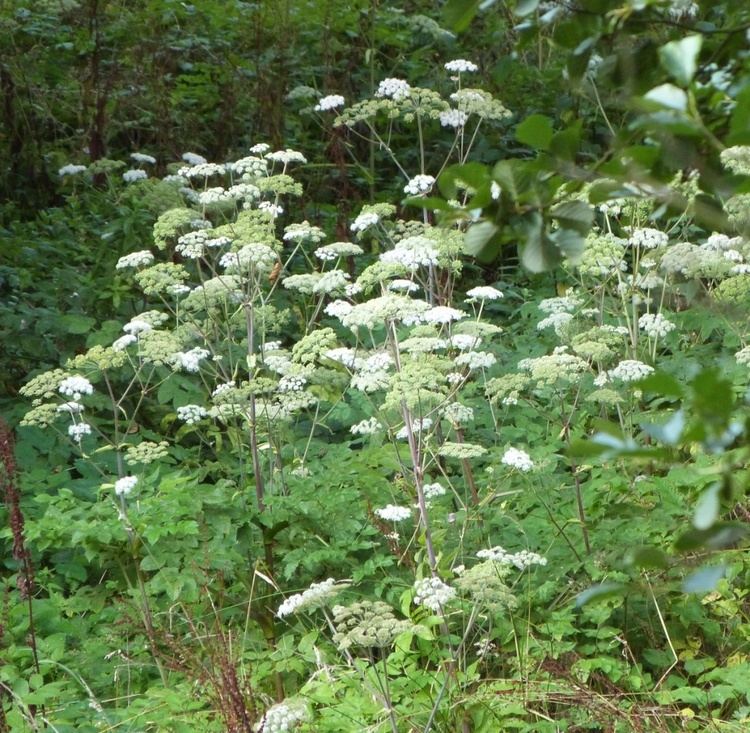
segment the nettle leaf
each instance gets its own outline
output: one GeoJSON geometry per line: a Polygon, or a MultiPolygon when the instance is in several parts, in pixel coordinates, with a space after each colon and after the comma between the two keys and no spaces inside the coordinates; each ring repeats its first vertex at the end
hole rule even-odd
{"type": "Polygon", "coordinates": [[[538,150],[548,150],[554,134],[552,121],[549,117],[539,114],[535,114],[528,117],[516,127],[515,136],[518,141],[538,150]]]}
{"type": "Polygon", "coordinates": [[[669,42],[659,49],[660,62],[667,72],[679,83],[684,86],[689,85],[696,71],[698,56],[702,47],[703,37],[699,35],[692,35],[681,39],[669,42]]]}
{"type": "Polygon", "coordinates": [[[682,586],[683,591],[687,593],[699,593],[704,595],[713,591],[716,587],[718,583],[724,576],[727,569],[726,565],[722,564],[715,566],[705,566],[694,572],[684,579],[682,586]]]}

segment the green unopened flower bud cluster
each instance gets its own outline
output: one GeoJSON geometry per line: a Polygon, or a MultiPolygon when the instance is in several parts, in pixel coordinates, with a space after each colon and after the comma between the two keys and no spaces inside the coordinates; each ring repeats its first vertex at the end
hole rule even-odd
{"type": "Polygon", "coordinates": [[[365,600],[346,606],[334,606],[333,611],[333,623],[336,631],[332,639],[340,649],[365,648],[383,648],[391,646],[399,635],[414,630],[415,626],[410,621],[396,618],[392,608],[386,603],[379,601],[374,602],[365,600]]]}

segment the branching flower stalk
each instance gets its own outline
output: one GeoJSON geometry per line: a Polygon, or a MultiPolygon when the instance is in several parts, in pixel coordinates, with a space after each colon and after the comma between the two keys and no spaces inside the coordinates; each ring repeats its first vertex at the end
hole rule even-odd
{"type": "MultiPolygon", "coordinates": [[[[405,401],[401,401],[401,416],[404,422],[408,442],[411,465],[411,469],[417,496],[417,500],[420,522],[424,532],[425,544],[430,570],[433,576],[437,576],[437,558],[433,544],[424,491],[424,477],[422,457],[419,444],[413,430],[413,415],[405,401]]],[[[391,352],[393,356],[397,371],[401,371],[401,364],[395,322],[389,321],[386,326],[389,339],[391,352]]]]}

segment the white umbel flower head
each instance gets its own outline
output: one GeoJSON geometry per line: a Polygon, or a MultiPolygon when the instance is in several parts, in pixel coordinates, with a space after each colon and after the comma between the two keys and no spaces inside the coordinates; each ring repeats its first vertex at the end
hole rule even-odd
{"type": "Polygon", "coordinates": [[[478,70],[478,66],[474,63],[465,59],[455,59],[445,63],[444,68],[448,71],[455,73],[462,73],[475,72],[478,70]]]}
{"type": "Polygon", "coordinates": [[[156,164],[156,158],[150,155],[137,152],[135,152],[130,155],[131,159],[138,163],[145,164],[156,164]]]}
{"type": "Polygon", "coordinates": [[[283,208],[278,205],[268,201],[263,201],[258,204],[258,209],[267,213],[273,218],[277,217],[283,213],[283,208]]]}
{"type": "Polygon", "coordinates": [[[477,300],[495,300],[503,298],[504,294],[499,290],[490,286],[478,286],[467,291],[468,298],[474,301],[477,300]]]}
{"type": "Polygon", "coordinates": [[[137,336],[133,334],[125,334],[125,335],[117,339],[113,342],[112,347],[115,351],[121,351],[125,349],[130,345],[134,343],[138,340],[137,336]]]}
{"type": "Polygon", "coordinates": [[[667,319],[661,314],[654,314],[646,313],[640,317],[638,322],[639,328],[645,332],[649,337],[655,339],[664,337],[670,332],[676,328],[675,324],[667,319]]]}
{"type": "Polygon", "coordinates": [[[532,470],[534,466],[530,456],[524,451],[510,446],[505,452],[501,459],[502,463],[512,468],[516,468],[522,472],[528,472],[532,470]]]}
{"type": "Polygon", "coordinates": [[[136,251],[120,258],[116,264],[115,268],[118,269],[134,268],[138,267],[147,266],[154,262],[154,256],[150,251],[146,250],[136,251]]]}
{"type": "Polygon", "coordinates": [[[414,196],[428,193],[432,188],[435,182],[435,178],[429,175],[419,174],[408,181],[403,190],[406,193],[414,196]]]}
{"type": "Polygon", "coordinates": [[[435,324],[447,324],[464,318],[466,314],[460,310],[447,306],[435,306],[424,312],[423,316],[424,322],[435,324]]]}
{"type": "Polygon", "coordinates": [[[191,166],[195,166],[205,164],[208,162],[206,158],[198,154],[187,152],[182,155],[182,160],[189,164],[191,166]]]}
{"type": "Polygon", "coordinates": [[[173,355],[171,360],[177,369],[181,368],[186,371],[192,373],[196,373],[200,371],[200,362],[210,356],[210,352],[203,348],[197,347],[185,352],[178,352],[173,355]]]}
{"type": "Polygon", "coordinates": [[[137,318],[135,318],[123,326],[123,331],[129,334],[135,335],[152,330],[153,326],[145,320],[137,318]]]}
{"type": "Polygon", "coordinates": [[[406,81],[396,78],[387,78],[380,82],[379,86],[375,94],[376,97],[385,97],[397,100],[403,99],[409,95],[411,90],[410,86],[406,81]]]}
{"type": "Polygon", "coordinates": [[[496,358],[491,352],[472,351],[468,351],[458,355],[453,362],[458,366],[466,366],[472,371],[483,369],[487,369],[493,366],[496,362],[496,358]]]}
{"type": "Polygon", "coordinates": [[[746,366],[750,365],[750,346],[746,346],[734,354],[735,358],[738,363],[746,366]]]}
{"type": "Polygon", "coordinates": [[[523,570],[535,564],[543,566],[547,564],[547,559],[543,556],[537,553],[527,550],[523,550],[517,553],[510,553],[501,546],[497,546],[490,549],[482,550],[478,551],[476,555],[479,559],[492,561],[508,565],[512,564],[519,570],[523,570]]]}
{"type": "Polygon", "coordinates": [[[614,368],[608,372],[610,378],[618,379],[624,382],[633,382],[644,378],[654,371],[653,367],[637,360],[623,360],[614,368]]]}
{"type": "Polygon", "coordinates": [[[349,314],[353,308],[352,304],[344,300],[334,300],[325,307],[324,312],[332,317],[340,319],[349,314]]]}
{"type": "Polygon", "coordinates": [[[401,264],[413,273],[420,267],[426,267],[438,264],[438,253],[434,241],[422,236],[413,236],[402,239],[395,245],[394,249],[383,253],[380,257],[380,261],[389,264],[401,264]]]}
{"type": "Polygon", "coordinates": [[[453,334],[450,339],[450,344],[455,348],[463,351],[477,348],[482,342],[481,337],[468,334],[453,334]]]}
{"type": "Polygon", "coordinates": [[[312,583],[305,591],[288,597],[279,607],[276,614],[277,618],[283,618],[306,608],[311,610],[320,606],[329,598],[341,589],[347,586],[341,583],[337,584],[333,578],[329,578],[324,581],[316,583],[312,583]]]}
{"type": "Polygon", "coordinates": [[[446,490],[444,486],[438,482],[431,483],[425,483],[423,486],[423,492],[426,499],[433,499],[446,494],[446,490]]]}
{"type": "Polygon", "coordinates": [[[201,406],[193,404],[181,406],[176,409],[178,419],[189,425],[193,425],[197,423],[208,415],[207,410],[201,406]]]}
{"type": "Polygon", "coordinates": [[[71,424],[68,428],[68,434],[71,439],[80,444],[83,437],[91,434],[92,430],[90,425],[83,422],[71,424]]]}
{"type": "Polygon", "coordinates": [[[321,98],[314,108],[315,111],[328,111],[342,106],[345,104],[345,100],[343,96],[335,94],[331,95],[328,95],[321,98]]]}
{"type": "Polygon", "coordinates": [[[411,517],[411,511],[409,508],[396,505],[389,504],[384,507],[375,509],[375,514],[386,521],[397,522],[403,521],[411,517]]]}
{"type": "Polygon", "coordinates": [[[64,379],[59,383],[58,390],[60,394],[72,397],[73,400],[78,401],[83,394],[90,395],[93,393],[93,387],[89,380],[80,376],[72,376],[64,379]]]}
{"type": "Polygon", "coordinates": [[[410,280],[404,279],[396,279],[388,282],[388,290],[396,292],[417,292],[421,287],[416,283],[410,280]]]}
{"type": "Polygon", "coordinates": [[[441,612],[444,606],[448,603],[455,597],[456,593],[455,589],[449,586],[438,578],[432,577],[417,580],[414,585],[414,601],[415,605],[421,605],[435,612],[441,612]]]}
{"type": "MultiPolygon", "coordinates": [[[[413,420],[411,424],[411,430],[412,434],[417,434],[430,429],[433,424],[433,420],[427,417],[413,420]]],[[[395,437],[398,439],[404,440],[408,438],[409,432],[406,425],[397,432],[395,437]]]]}
{"type": "Polygon", "coordinates": [[[131,493],[131,492],[136,485],[138,481],[137,477],[133,476],[126,476],[115,481],[114,488],[116,495],[121,496],[126,496],[131,493]]]}
{"type": "Polygon", "coordinates": [[[291,704],[289,700],[285,700],[284,702],[274,705],[265,712],[258,727],[253,729],[265,733],[289,733],[298,728],[298,724],[305,722],[309,719],[309,713],[306,707],[302,704],[291,704]]]}
{"type": "Polygon", "coordinates": [[[375,225],[380,221],[380,217],[377,213],[371,212],[363,212],[356,217],[350,228],[354,232],[361,232],[375,225]]]}
{"type": "Polygon", "coordinates": [[[265,157],[269,160],[283,163],[285,165],[292,163],[298,163],[303,164],[307,163],[306,157],[300,152],[288,148],[286,149],[266,154],[265,157]]]}
{"type": "Polygon", "coordinates": [[[134,182],[140,180],[146,179],[148,175],[145,170],[137,169],[131,169],[122,173],[123,180],[128,183],[134,182]]]}
{"type": "Polygon", "coordinates": [[[631,231],[630,236],[628,240],[628,244],[633,247],[638,247],[642,249],[654,249],[661,246],[665,246],[668,242],[669,238],[667,234],[656,229],[650,228],[638,228],[631,231]]]}
{"type": "Polygon", "coordinates": [[[61,177],[78,174],[86,171],[88,167],[84,165],[68,164],[58,169],[58,175],[61,177]]]}
{"type": "Polygon", "coordinates": [[[350,427],[350,433],[357,435],[371,435],[383,430],[383,425],[375,417],[371,417],[360,422],[350,427]]]}
{"type": "Polygon", "coordinates": [[[57,406],[56,411],[59,413],[66,412],[72,415],[76,415],[81,413],[84,411],[84,407],[82,404],[75,401],[70,401],[57,406]]]}
{"type": "Polygon", "coordinates": [[[468,119],[468,115],[465,111],[454,109],[440,111],[439,116],[441,126],[446,127],[459,128],[463,127],[468,119]]]}

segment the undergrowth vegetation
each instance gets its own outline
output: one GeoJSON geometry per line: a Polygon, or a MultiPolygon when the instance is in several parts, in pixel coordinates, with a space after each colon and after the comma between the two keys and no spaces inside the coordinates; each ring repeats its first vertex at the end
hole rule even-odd
{"type": "MultiPolygon", "coordinates": [[[[750,14],[743,3],[621,2],[480,3],[450,0],[437,17],[357,5],[362,27],[347,47],[333,24],[331,48],[311,47],[312,63],[284,79],[286,129],[240,124],[248,99],[200,123],[184,107],[211,101],[186,60],[170,101],[171,119],[129,138],[124,110],[105,148],[86,163],[62,146],[33,159],[56,182],[55,196],[31,216],[21,194],[4,208],[0,320],[4,333],[0,476],[4,586],[0,617],[0,731],[262,732],[745,731],[750,721],[748,502],[750,242],[750,14]],[[340,80],[328,54],[367,47],[365,70],[340,80]],[[216,123],[237,138],[214,147],[206,142],[216,123]]],[[[189,7],[214,19],[210,40],[183,29],[181,55],[197,45],[226,50],[227,60],[203,71],[262,69],[244,46],[231,55],[224,44],[240,33],[212,4],[175,7],[165,0],[127,11],[168,25],[189,7]]],[[[79,28],[84,10],[104,24],[98,4],[68,2],[6,12],[3,22],[27,42],[56,18],[79,28]]],[[[75,96],[72,87],[50,102],[61,125],[75,96]]],[[[9,187],[29,151],[24,146],[2,180],[9,187]]],[[[95,35],[128,46],[117,23],[95,35]]],[[[221,99],[237,81],[203,81],[221,99]]],[[[259,108],[273,84],[253,76],[259,108]]],[[[160,91],[146,80],[145,115],[160,91]]],[[[257,8],[236,2],[231,11],[248,18],[257,8]]]]}

